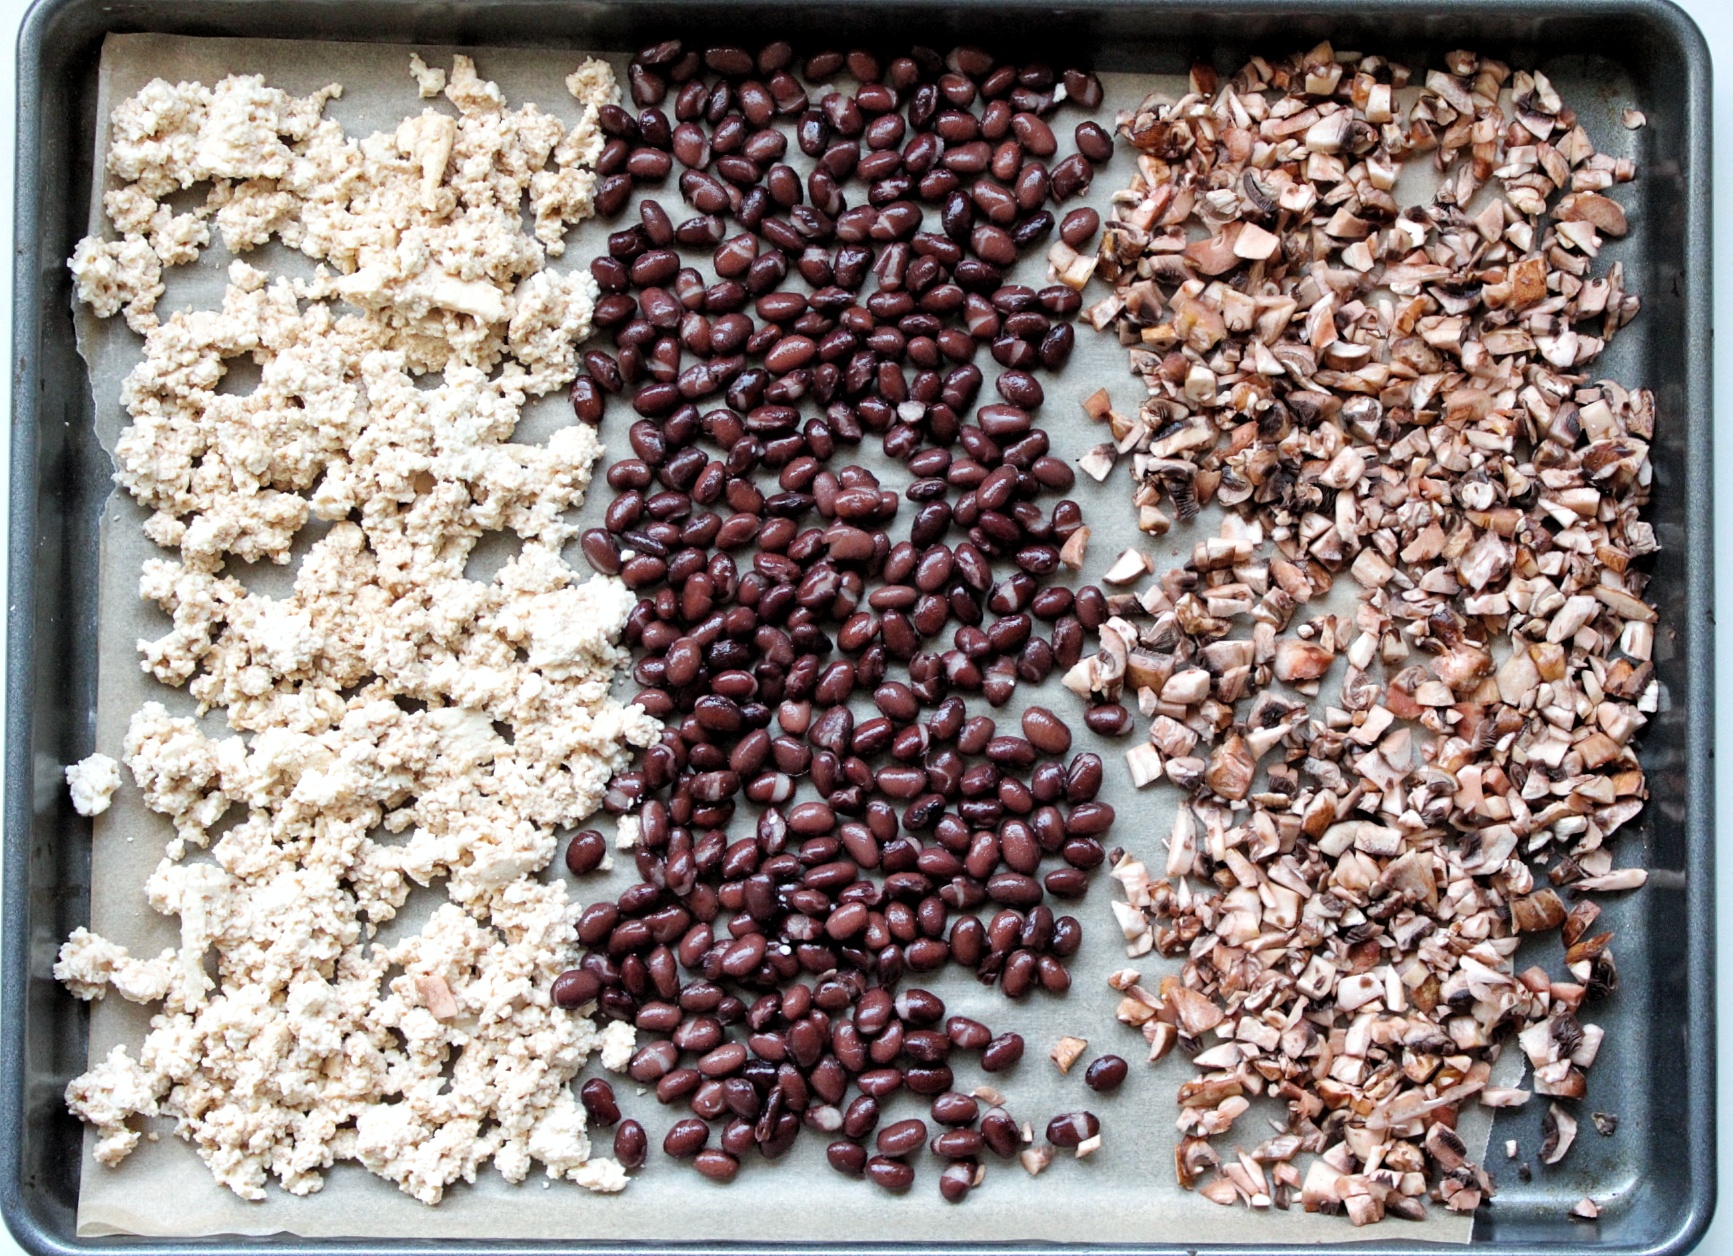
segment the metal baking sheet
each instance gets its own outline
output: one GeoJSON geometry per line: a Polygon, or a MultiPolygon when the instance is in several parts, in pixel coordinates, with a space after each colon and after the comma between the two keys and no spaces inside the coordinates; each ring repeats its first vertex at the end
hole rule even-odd
{"type": "MultiPolygon", "coordinates": [[[[1673,633],[1656,657],[1668,700],[1644,744],[1656,800],[1625,845],[1653,870],[1648,889],[1612,907],[1625,986],[1602,1019],[1609,1039],[1591,1079],[1593,1106],[1621,1114],[1617,1138],[1581,1140],[1563,1170],[1524,1187],[1505,1171],[1498,1200],[1476,1220],[1475,1238],[1501,1250],[1653,1250],[1686,1247],[1707,1223],[1713,1175],[1708,740],[1711,695],[1708,555],[1707,55],[1690,23],[1668,5],[1525,4],[1520,10],[1479,4],[1423,14],[1403,6],[1318,6],[1304,19],[1255,5],[1171,6],[1101,3],[1053,9],[801,6],[475,4],[454,6],[371,0],[348,3],[64,0],[39,7],[28,20],[20,53],[20,145],[10,688],[7,739],[5,1040],[0,1045],[0,1204],[19,1239],[38,1252],[118,1245],[150,1251],[185,1250],[185,1241],[75,1238],[80,1132],[61,1106],[60,1090],[85,1059],[85,1017],[47,973],[61,937],[88,918],[89,828],[66,804],[58,769],[91,749],[96,705],[96,527],[109,486],[82,363],[73,350],[65,258],[83,229],[94,137],[96,59],[103,35],[121,30],[475,45],[629,48],[673,27],[693,39],[724,27],[737,39],[759,29],[859,39],[973,40],[1011,49],[1062,45],[1106,70],[1174,74],[1198,56],[1229,70],[1252,48],[1282,52],[1323,38],[1420,61],[1462,45],[1546,69],[1600,135],[1626,101],[1645,109],[1650,125],[1638,135],[1641,177],[1627,197],[1637,227],[1622,256],[1645,311],[1601,363],[1607,375],[1654,388],[1659,402],[1654,519],[1663,543],[1651,588],[1673,633]],[[1619,1197],[1595,1225],[1566,1219],[1565,1208],[1584,1193],[1619,1197]]],[[[904,1205],[852,1193],[866,1247],[933,1244],[904,1205]]],[[[430,1251],[433,1242],[276,1240],[284,1250],[430,1251]]],[[[1538,1108],[1502,1115],[1494,1138],[1536,1139],[1538,1108]]],[[[488,1244],[487,1251],[612,1248],[554,1237],[488,1244]]],[[[1358,1253],[1412,1247],[1396,1222],[1351,1245],[1358,1253]]],[[[1079,1229],[1079,1248],[1127,1250],[1123,1228],[1079,1229]]],[[[1167,1079],[1145,1078],[1137,1096],[1165,1122],[1167,1079]]],[[[1097,937],[1112,885],[1101,881],[1084,904],[1097,937]]],[[[1149,1251],[1195,1245],[1205,1234],[1146,1234],[1149,1251]]],[[[239,1250],[237,1239],[198,1240],[213,1251],[239,1250]]],[[[713,1247],[722,1236],[700,1231],[679,1237],[713,1247]]],[[[1067,1001],[1100,1000],[1103,994],[1081,987],[1067,1001]]]]}

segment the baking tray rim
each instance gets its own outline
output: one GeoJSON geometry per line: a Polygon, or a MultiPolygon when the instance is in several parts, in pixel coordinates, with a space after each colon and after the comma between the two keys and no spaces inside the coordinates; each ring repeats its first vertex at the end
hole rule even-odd
{"type": "MultiPolygon", "coordinates": [[[[238,1256],[264,1245],[283,1256],[353,1253],[429,1256],[470,1248],[494,1256],[537,1256],[574,1246],[559,1240],[446,1241],[224,1236],[187,1240],[127,1237],[79,1238],[52,1230],[28,1206],[23,1160],[26,991],[30,979],[29,868],[33,812],[35,651],[39,404],[45,380],[40,358],[44,288],[32,280],[40,273],[45,215],[40,197],[44,158],[33,140],[42,124],[46,52],[55,20],[67,10],[97,7],[103,11],[102,34],[161,26],[134,16],[152,9],[92,0],[35,0],[21,24],[17,51],[11,468],[8,490],[8,599],[0,865],[0,1215],[20,1245],[34,1256],[64,1256],[102,1250],[153,1253],[197,1252],[238,1256]]],[[[1689,1054],[1680,1105],[1685,1109],[1687,1206],[1657,1241],[1641,1245],[1596,1245],[1594,1250],[1648,1256],[1690,1251],[1704,1236],[1715,1208],[1715,1034],[1712,739],[1714,654],[1710,632],[1687,634],[1684,666],[1693,678],[1684,727],[1685,855],[1693,884],[1686,903],[1689,1054]]],[[[1630,17],[1674,42],[1684,75],[1684,257],[1707,259],[1711,241],[1711,56],[1697,23],[1672,0],[1456,0],[1432,11],[1465,19],[1554,16],[1630,17]]],[[[1712,623],[1712,303],[1708,267],[1687,265],[1683,275],[1686,540],[1683,603],[1687,623],[1712,623]]],[[[1207,0],[1207,4],[1144,0],[1142,8],[1205,12],[1222,19],[1362,18],[1413,11],[1411,0],[1307,0],[1301,7],[1274,0],[1207,0]]],[[[719,1244],[697,1239],[664,1249],[810,1256],[820,1243],[719,1244]]],[[[1302,1250],[1234,1245],[1077,1245],[1086,1253],[1302,1250]]],[[[1306,1246],[1303,1250],[1357,1256],[1438,1248],[1380,1237],[1369,1242],[1306,1246]]],[[[244,0],[208,19],[179,23],[187,34],[236,34],[242,10],[268,6],[244,0]]],[[[957,1250],[946,1245],[869,1240],[851,1249],[929,1256],[957,1250]]],[[[1032,0],[998,0],[998,7],[1091,10],[1132,7],[1123,0],[1070,0],[1061,7],[1032,0]]],[[[1052,1253],[1059,1244],[973,1244],[998,1256],[1052,1253]]],[[[650,1244],[583,1243],[585,1253],[642,1256],[650,1244]]],[[[1525,1254],[1570,1250],[1570,1243],[1497,1243],[1500,1251],[1525,1254]]],[[[739,5],[730,0],[696,0],[692,7],[719,12],[739,5]]],[[[887,8],[932,7],[921,0],[879,0],[887,8]]],[[[763,8],[810,4],[813,0],[773,0],[763,8]]],[[[553,8],[557,1],[531,0],[517,8],[553,8]]]]}

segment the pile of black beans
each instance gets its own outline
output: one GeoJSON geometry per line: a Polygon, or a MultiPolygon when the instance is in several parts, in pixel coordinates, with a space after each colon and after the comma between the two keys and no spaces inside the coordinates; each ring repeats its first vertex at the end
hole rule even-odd
{"type": "MultiPolygon", "coordinates": [[[[557,1001],[634,1022],[645,1037],[629,1076],[691,1112],[670,1127],[663,1148],[717,1181],[733,1178],[743,1154],[784,1155],[805,1125],[831,1137],[830,1164],[895,1191],[909,1187],[927,1126],[913,1119],[878,1128],[879,1102],[901,1088],[932,1100],[945,1198],[967,1195],[982,1153],[1015,1154],[1016,1122],[954,1089],[953,1057],[968,1051],[989,1073],[1016,1063],[1023,1039],[990,1031],[902,979],[957,962],[1013,998],[1067,990],[1081,926],[1048,904],[1084,894],[1115,815],[1097,796],[1103,768],[1051,710],[1029,705],[1009,730],[981,711],[1073,664],[1107,612],[1100,590],[1047,583],[1083,513],[1064,493],[1075,479],[1034,420],[1045,398],[1039,372],[1062,369],[1073,348],[1077,292],[1009,283],[1008,268],[1054,234],[1082,246],[1100,225],[1094,210],[1050,211],[1085,190],[1112,141],[1094,121],[1074,125],[1075,152],[1061,158],[1053,119],[1062,106],[1093,110],[1103,93],[1092,73],[998,63],[985,51],[816,52],[797,66],[793,47],[687,49],[676,40],[642,50],[629,70],[633,106],[603,109],[598,212],[620,215],[638,194],[673,183],[683,205],[646,198],[592,269],[601,291],[594,318],[614,343],[588,352],[570,398],[580,420],[601,422],[613,396],[631,405],[630,454],[609,466],[606,522],[581,538],[587,561],[640,594],[627,628],[640,704],[666,724],[663,739],[609,786],[607,809],[638,814],[637,885],[582,915],[583,962],[555,985],[557,1001]],[[870,435],[908,475],[900,493],[848,455],[870,435]],[[789,138],[811,164],[804,178],[790,163],[789,138]]],[[[591,830],[570,842],[567,864],[578,875],[600,866],[606,842],[591,830]]],[[[617,1126],[616,1153],[642,1164],[648,1136],[630,1120],[617,1126]]],[[[618,1114],[599,1079],[583,1091],[598,1124],[618,1114]]]]}

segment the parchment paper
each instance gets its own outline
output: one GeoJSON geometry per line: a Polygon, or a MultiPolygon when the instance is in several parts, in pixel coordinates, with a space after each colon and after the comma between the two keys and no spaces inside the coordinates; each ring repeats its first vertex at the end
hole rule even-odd
{"type": "MultiPolygon", "coordinates": [[[[899,1200],[827,1168],[822,1136],[807,1130],[790,1156],[773,1166],[750,1156],[736,1184],[720,1188],[659,1153],[662,1132],[681,1114],[613,1076],[625,1113],[645,1122],[654,1150],[626,1193],[608,1198],[534,1176],[514,1188],[489,1167],[473,1186],[458,1185],[430,1209],[350,1163],[331,1172],[321,1194],[296,1199],[271,1186],[265,1203],[247,1203],[218,1185],[165,1119],[117,1170],[95,1164],[86,1139],[79,1207],[79,1235],[263,1235],[630,1240],[844,1240],[1333,1243],[1360,1239],[1468,1242],[1473,1221],[1431,1205],[1429,1221],[1355,1229],[1341,1216],[1226,1208],[1177,1187],[1172,1174],[1176,1088],[1192,1074],[1181,1052],[1152,1067],[1140,1032],[1117,1023],[1106,975],[1128,964],[1108,904],[1119,888],[1102,871],[1074,912],[1085,924],[1085,942],[1072,963],[1073,989],[1062,999],[1038,993],[1016,1005],[956,967],[906,979],[940,993],[949,1009],[1024,1035],[1029,1049],[1018,1068],[989,1078],[968,1057],[955,1060],[958,1090],[989,1080],[1007,1094],[1009,1111],[1042,1131],[1051,1115],[1086,1107],[1102,1118],[1103,1147],[1081,1163],[1062,1153],[1039,1179],[988,1155],[986,1182],[961,1207],[943,1203],[936,1189],[938,1161],[922,1152],[915,1189],[899,1200]],[[1124,1055],[1134,1071],[1117,1095],[1097,1095],[1082,1084],[1082,1065],[1104,1051],[1124,1055]],[[1047,1052],[1064,1033],[1089,1039],[1089,1051],[1068,1077],[1060,1075],[1047,1052]]],[[[409,46],[109,36],[101,60],[96,167],[102,171],[109,110],[154,77],[212,83],[229,73],[263,73],[267,82],[301,95],[335,80],[346,90],[326,108],[354,136],[387,129],[424,108],[408,72],[409,46]]],[[[103,513],[98,749],[118,758],[129,715],[148,699],[191,714],[185,692],[162,687],[141,672],[133,642],[166,632],[169,619],[136,597],[141,562],[161,553],[139,533],[144,513],[125,493],[114,494],[103,513]]],[[[144,809],[130,778],[95,826],[91,928],[145,955],[177,943],[177,923],[148,909],[142,887],[170,837],[168,822],[144,809]]],[[[1103,796],[1119,813],[1109,841],[1160,867],[1178,793],[1164,784],[1133,792],[1117,744],[1083,730],[1080,707],[1055,676],[1037,692],[1024,685],[995,718],[1013,731],[1024,702],[1040,701],[1074,724],[1075,749],[1099,752],[1107,767],[1103,796]]],[[[1126,410],[1143,396],[1116,341],[1080,326],[1076,352],[1062,377],[1042,376],[1048,399],[1039,415],[1058,456],[1072,460],[1106,436],[1080,412],[1079,401],[1103,385],[1126,410]]],[[[1183,560],[1197,540],[1214,533],[1213,515],[1158,540],[1137,534],[1123,470],[1099,486],[1081,474],[1074,494],[1094,532],[1084,577],[1094,581],[1128,544],[1149,548],[1162,570],[1183,560]]],[[[562,81],[582,57],[569,51],[479,50],[478,71],[499,84],[513,108],[526,100],[572,124],[578,112],[562,81]]],[[[109,449],[124,422],[119,383],[140,357],[141,341],[119,318],[98,321],[79,309],[79,342],[91,371],[98,431],[109,449]]],[[[218,237],[195,265],[168,271],[160,312],[218,304],[229,257],[218,237]]],[[[110,996],[91,1009],[90,1057],[142,1040],[151,1011],[110,996]]],[[[1103,124],[1151,90],[1184,91],[1182,79],[1107,74],[1103,124]]],[[[621,220],[587,223],[572,233],[557,270],[586,266],[621,220]]],[[[571,418],[562,396],[528,406],[517,439],[539,441],[571,418]]],[[[628,857],[573,889],[582,902],[614,896],[635,880],[628,857]]],[[[1096,175],[1088,201],[1102,211],[1133,169],[1124,151],[1096,175]]],[[[1218,1147],[1255,1147],[1280,1106],[1263,1102],[1218,1147]]],[[[273,273],[310,273],[308,259],[273,244],[247,256],[273,273]]],[[[288,591],[294,571],[267,565],[237,572],[253,588],[279,595],[288,591]]],[[[868,442],[852,455],[899,491],[909,477],[868,442]]],[[[1476,1157],[1486,1148],[1488,1113],[1470,1105],[1460,1128],[1476,1157]]],[[[888,1103],[884,1121],[927,1114],[925,1101],[905,1094],[888,1103]]],[[[602,434],[617,449],[633,416],[612,404],[602,434]]],[[[438,887],[417,892],[404,915],[414,924],[444,896],[438,887]]],[[[598,522],[610,496],[599,471],[583,519],[598,522]]],[[[480,549],[470,575],[485,579],[505,550],[480,549]]],[[[1014,275],[1020,283],[1044,283],[1044,259],[1032,257],[1014,275]]],[[[672,178],[656,193],[677,220],[686,215],[672,178]]],[[[1151,984],[1171,966],[1155,955],[1136,961],[1151,984]]],[[[450,49],[416,48],[431,66],[449,66],[450,49]]],[[[99,179],[90,206],[90,230],[102,230],[99,179]]],[[[1068,151],[1074,111],[1062,112],[1057,128],[1068,151]]],[[[236,366],[230,381],[244,390],[248,366],[236,366]]]]}

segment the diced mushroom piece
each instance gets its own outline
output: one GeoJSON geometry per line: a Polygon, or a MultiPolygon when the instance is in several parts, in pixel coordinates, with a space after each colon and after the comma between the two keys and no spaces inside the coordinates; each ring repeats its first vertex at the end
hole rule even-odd
{"type": "Polygon", "coordinates": [[[1624,210],[1616,201],[1593,192],[1574,192],[1561,198],[1554,210],[1554,215],[1560,222],[1587,221],[1603,234],[1617,238],[1627,234],[1628,224],[1624,210]]]}
{"type": "Polygon", "coordinates": [[[1078,465],[1085,473],[1098,482],[1103,482],[1112,471],[1117,458],[1117,450],[1113,444],[1099,444],[1093,447],[1078,459],[1078,465]]]}
{"type": "Polygon", "coordinates": [[[1174,1026],[1164,1021],[1152,1020],[1144,1026],[1148,1044],[1148,1059],[1150,1063],[1157,1063],[1168,1055],[1176,1044],[1178,1039],[1178,1031],[1174,1026]]]}
{"type": "Polygon", "coordinates": [[[1357,1227],[1375,1223],[1383,1219],[1385,1212],[1384,1200],[1380,1197],[1368,1193],[1347,1196],[1343,1201],[1343,1207],[1353,1225],[1357,1227]]]}
{"type": "Polygon", "coordinates": [[[1169,839],[1165,873],[1170,877],[1191,875],[1197,861],[1196,823],[1189,808],[1182,805],[1176,811],[1173,829],[1169,839]]]}
{"type": "Polygon", "coordinates": [[[1141,789],[1161,778],[1163,770],[1163,761],[1160,753],[1153,745],[1143,743],[1128,750],[1125,755],[1128,772],[1135,788],[1141,789]]]}
{"type": "Polygon", "coordinates": [[[1513,899],[1510,904],[1512,929],[1518,933],[1547,931],[1558,927],[1565,918],[1566,910],[1557,894],[1552,889],[1543,889],[1531,894],[1513,899]]]}
{"type": "Polygon", "coordinates": [[[1069,1073],[1071,1067],[1087,1048],[1087,1040],[1070,1036],[1061,1036],[1050,1051],[1050,1055],[1062,1074],[1069,1073]]]}
{"type": "Polygon", "coordinates": [[[1262,261],[1274,256],[1280,249],[1280,238],[1254,223],[1245,223],[1235,240],[1233,248],[1235,255],[1245,260],[1262,261]]]}
{"type": "Polygon", "coordinates": [[[1130,905],[1116,900],[1111,904],[1113,912],[1125,938],[1129,940],[1135,940],[1143,936],[1148,928],[1148,923],[1141,910],[1130,905]]]}
{"type": "Polygon", "coordinates": [[[1060,550],[1060,561],[1071,570],[1076,571],[1082,568],[1092,530],[1086,525],[1080,525],[1065,541],[1060,550]]]}
{"type": "Polygon", "coordinates": [[[1549,1105],[1547,1112],[1542,1117],[1542,1130],[1543,1140],[1540,1152],[1542,1162],[1549,1165],[1558,1163],[1568,1151],[1574,1141],[1577,1131],[1577,1122],[1571,1114],[1554,1103],[1549,1105]]]}
{"type": "Polygon", "coordinates": [[[1593,1199],[1585,1196],[1572,1205],[1570,1211],[1571,1215],[1582,1219],[1591,1220],[1597,1219],[1600,1214],[1600,1208],[1593,1199]]]}
{"type": "Polygon", "coordinates": [[[1436,70],[1427,72],[1425,83],[1427,89],[1438,94],[1447,105],[1458,113],[1472,115],[1474,108],[1473,99],[1461,82],[1450,74],[1436,70]]]}
{"type": "Polygon", "coordinates": [[[1208,696],[1212,682],[1209,673],[1201,668],[1187,668],[1172,674],[1162,687],[1160,697],[1163,702],[1181,706],[1193,705],[1208,696]]]}
{"type": "Polygon", "coordinates": [[[460,1009],[454,995],[445,979],[437,975],[417,976],[414,984],[423,1005],[436,1020],[449,1021],[457,1016],[460,1009]]]}
{"type": "Polygon", "coordinates": [[[1053,1148],[1045,1143],[1039,1146],[1026,1148],[1019,1153],[1019,1162],[1032,1178],[1038,1176],[1051,1164],[1053,1156],[1053,1148]]]}
{"type": "Polygon", "coordinates": [[[1295,638],[1283,638],[1277,642],[1274,669],[1276,678],[1286,683],[1317,680],[1327,673],[1334,660],[1333,652],[1316,643],[1295,638]]]}
{"type": "Polygon", "coordinates": [[[1354,119],[1351,110],[1339,109],[1315,121],[1307,130],[1303,141],[1307,149],[1320,154],[1335,154],[1345,146],[1352,131],[1354,119]]]}
{"type": "Polygon", "coordinates": [[[1240,260],[1234,252],[1240,225],[1235,223],[1228,229],[1185,246],[1184,255],[1201,274],[1208,276],[1220,275],[1233,268],[1240,260]]]}
{"type": "Polygon", "coordinates": [[[1226,1177],[1219,1177],[1197,1189],[1199,1194],[1215,1203],[1229,1207],[1239,1201],[1239,1192],[1232,1181],[1226,1177]]]}
{"type": "Polygon", "coordinates": [[[1367,460],[1363,452],[1349,444],[1343,447],[1331,460],[1318,477],[1321,484],[1339,490],[1349,489],[1359,483],[1366,471],[1367,460]]]}
{"type": "Polygon", "coordinates": [[[1222,1010],[1206,997],[1183,987],[1176,987],[1169,993],[1168,1000],[1174,1007],[1179,1026],[1189,1037],[1195,1038],[1220,1024],[1224,1018],[1222,1010]]]}
{"type": "Polygon", "coordinates": [[[1233,733],[1212,753],[1204,777],[1205,783],[1221,797],[1235,801],[1245,798],[1250,789],[1256,770],[1256,762],[1242,737],[1233,733]]]}
{"type": "Polygon", "coordinates": [[[1336,1004],[1343,1012],[1352,1012],[1383,995],[1384,985],[1379,977],[1371,973],[1361,973],[1344,978],[1337,984],[1335,994],[1336,1004]]]}
{"type": "Polygon", "coordinates": [[[1447,1171],[1459,1169],[1467,1163],[1468,1153],[1467,1146],[1453,1128],[1434,1122],[1429,1126],[1425,1138],[1425,1151],[1439,1167],[1447,1171]]]}
{"type": "Polygon", "coordinates": [[[1579,891],[1621,892],[1636,889],[1647,883],[1647,870],[1639,868],[1629,868],[1616,870],[1595,876],[1585,877],[1574,882],[1572,888],[1579,891]]]}
{"type": "Polygon", "coordinates": [[[1102,578],[1107,584],[1128,584],[1140,579],[1149,574],[1149,563],[1145,555],[1133,549],[1125,549],[1104,574],[1102,578]]]}

